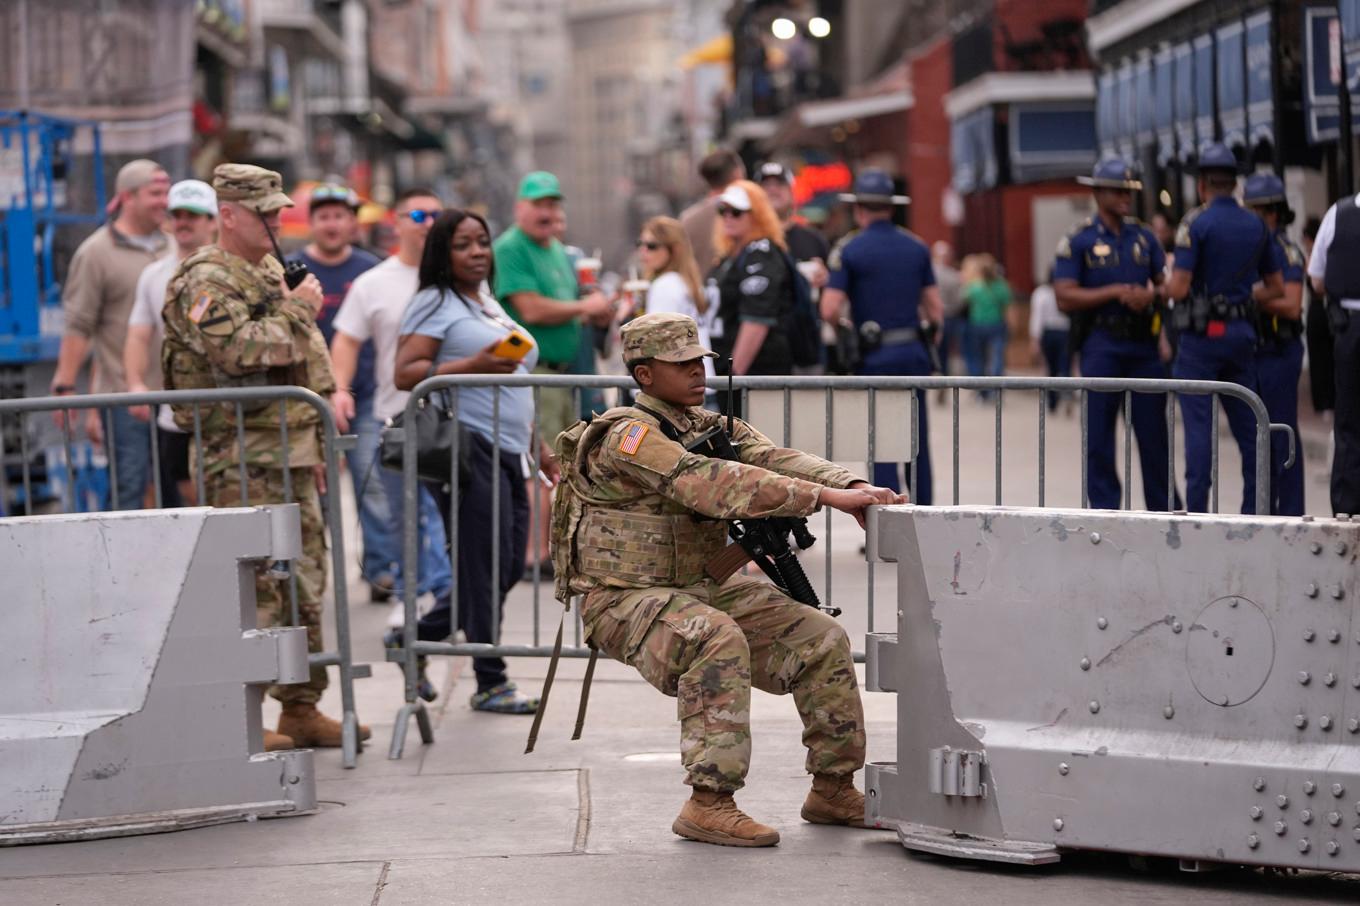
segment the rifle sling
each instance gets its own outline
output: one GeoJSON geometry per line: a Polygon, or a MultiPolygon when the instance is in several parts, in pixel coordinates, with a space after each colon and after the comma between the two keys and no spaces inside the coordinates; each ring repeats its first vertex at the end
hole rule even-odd
{"type": "Polygon", "coordinates": [[[550,692],[555,676],[561,652],[566,612],[564,612],[560,621],[549,666],[538,706],[531,725],[524,754],[531,754],[534,749],[543,717],[546,711],[550,692]]]}

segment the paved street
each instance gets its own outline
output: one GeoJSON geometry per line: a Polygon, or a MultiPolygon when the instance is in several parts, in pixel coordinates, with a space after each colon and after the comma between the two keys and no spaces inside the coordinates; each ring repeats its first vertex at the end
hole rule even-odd
{"type": "MultiPolygon", "coordinates": [[[[890,833],[813,827],[797,816],[807,786],[792,703],[756,692],[753,704],[756,759],[741,805],[780,830],[784,841],[772,850],[745,851],[703,846],[676,838],[668,828],[688,790],[680,783],[674,704],[614,662],[599,665],[584,739],[569,742],[583,662],[565,662],[535,754],[522,755],[529,720],[470,712],[464,659],[435,661],[431,672],[442,693],[434,709],[436,742],[423,747],[412,727],[404,759],[389,762],[385,752],[401,695],[398,669],[383,662],[379,640],[388,608],[369,604],[354,584],[355,660],[373,664],[374,677],[357,682],[360,712],[375,736],[354,772],[340,768],[338,751],[318,752],[320,810],[313,815],[155,836],[0,850],[0,904],[105,904],[352,904],[356,906],[496,902],[689,904],[720,889],[726,902],[892,902],[1180,904],[1353,903],[1360,895],[1360,879],[1237,871],[1192,875],[1154,865],[1137,871],[1121,856],[1071,856],[1043,870],[967,864],[909,855],[890,833]]],[[[831,561],[835,598],[855,639],[866,630],[866,571],[849,521],[834,523],[831,561]]],[[[1018,400],[1006,413],[1005,500],[1022,504],[1036,495],[1034,445],[1020,425],[1035,407],[1018,400]]],[[[988,499],[992,480],[991,411],[965,400],[960,435],[976,468],[960,485],[964,500],[988,499]]],[[[1072,489],[1074,418],[1049,423],[1051,503],[1072,489]]],[[[866,694],[871,760],[893,761],[895,695],[866,694]]],[[[530,586],[518,586],[508,606],[507,641],[533,639],[530,586]]],[[[893,591],[890,569],[879,565],[874,574],[877,628],[887,628],[893,591]]],[[[936,410],[941,488],[949,483],[947,410],[936,410]]],[[[512,676],[530,690],[540,686],[546,662],[512,662],[512,676]]],[[[550,642],[556,605],[543,594],[541,640],[550,642]]],[[[820,585],[825,562],[819,546],[809,558],[809,572],[820,585]]],[[[1310,482],[1310,500],[1323,494],[1310,482]]]]}

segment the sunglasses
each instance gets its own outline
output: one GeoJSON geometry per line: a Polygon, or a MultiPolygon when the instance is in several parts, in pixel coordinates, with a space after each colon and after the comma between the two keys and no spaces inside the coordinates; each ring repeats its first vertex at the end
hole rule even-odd
{"type": "Polygon", "coordinates": [[[648,241],[638,240],[635,244],[637,248],[644,248],[649,251],[656,251],[665,248],[664,244],[652,241],[648,241]]]}
{"type": "Polygon", "coordinates": [[[407,212],[403,216],[408,218],[415,224],[422,225],[428,221],[432,221],[442,213],[440,210],[428,210],[417,209],[407,212]]]}
{"type": "Polygon", "coordinates": [[[337,201],[356,208],[360,205],[357,195],[348,187],[332,184],[324,184],[315,187],[310,194],[309,199],[310,203],[337,201]]]}
{"type": "Polygon", "coordinates": [[[716,208],[718,216],[725,219],[735,219],[746,215],[750,211],[744,211],[725,205],[721,205],[716,208]]]}

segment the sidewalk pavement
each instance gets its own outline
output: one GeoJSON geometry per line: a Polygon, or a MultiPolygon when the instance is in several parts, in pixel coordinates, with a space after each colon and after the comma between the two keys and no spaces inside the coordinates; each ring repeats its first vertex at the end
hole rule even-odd
{"type": "MultiPolygon", "coordinates": [[[[338,750],[317,752],[319,810],[313,815],[199,829],[180,833],[0,850],[0,903],[121,906],[125,904],[402,906],[406,904],[523,902],[556,904],[741,902],[746,903],[844,903],[880,900],[910,904],[965,903],[1246,904],[1357,902],[1360,879],[1316,874],[1286,876],[1234,870],[1196,875],[1167,870],[1135,871],[1125,857],[1077,854],[1040,870],[909,855],[889,832],[809,826],[797,814],[807,789],[797,716],[789,699],[753,693],[754,766],[738,804],[782,833],[780,846],[763,850],[728,849],[684,841],[669,828],[687,793],[679,763],[675,705],[621,664],[602,660],[597,671],[583,740],[570,742],[584,661],[563,661],[535,754],[523,755],[528,718],[476,713],[467,708],[470,669],[465,659],[432,659],[431,676],[442,692],[432,709],[436,742],[423,746],[413,726],[401,761],[385,757],[402,692],[399,668],[384,662],[380,640],[388,608],[368,604],[355,575],[350,575],[355,661],[372,664],[373,676],[356,682],[359,714],[375,733],[354,771],[341,768],[338,750]]],[[[856,647],[863,646],[868,581],[854,524],[838,515],[828,544],[822,516],[812,522],[823,541],[805,558],[814,584],[822,588],[828,546],[835,594],[856,647]]],[[[894,760],[896,695],[864,694],[871,761],[894,760]]],[[[981,466],[961,483],[963,499],[986,500],[992,491],[991,415],[967,420],[960,434],[982,445],[981,466]]],[[[1033,449],[1018,429],[1008,434],[1003,483],[1019,497],[1035,494],[1033,449]]],[[[507,605],[505,639],[521,643],[533,639],[531,586],[517,586],[507,605]]],[[[873,574],[876,630],[890,629],[895,595],[891,566],[878,565],[873,574]]],[[[545,660],[513,660],[511,674],[530,693],[541,688],[545,660]]],[[[942,495],[949,483],[947,409],[936,433],[942,495]]],[[[542,591],[540,638],[550,641],[558,611],[548,587],[542,591]]],[[[1052,480],[1071,485],[1071,446],[1048,466],[1052,480]]],[[[1074,429],[1059,420],[1049,425],[1050,458],[1074,429]]],[[[338,714],[338,693],[333,685],[322,708],[338,714]]],[[[278,711],[270,702],[264,719],[271,726],[278,711]]]]}

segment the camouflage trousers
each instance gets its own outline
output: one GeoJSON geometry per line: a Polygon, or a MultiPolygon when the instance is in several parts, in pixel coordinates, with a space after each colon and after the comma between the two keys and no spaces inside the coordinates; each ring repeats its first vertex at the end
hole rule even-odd
{"type": "MultiPolygon", "coordinates": [[[[316,484],[311,468],[290,469],[292,501],[300,505],[302,556],[292,564],[297,580],[298,625],[306,627],[309,653],[324,651],[321,617],[326,578],[324,526],[316,484]]],[[[243,504],[238,469],[234,466],[205,476],[206,503],[214,508],[285,503],[284,470],[255,466],[246,467],[246,500],[243,504]]],[[[294,625],[288,579],[271,579],[267,573],[269,563],[256,564],[255,577],[258,627],[294,625]]],[[[328,683],[326,668],[313,665],[308,683],[271,686],[270,694],[284,704],[314,704],[319,701],[328,683]]]]}
{"type": "Polygon", "coordinates": [[[863,767],[865,755],[864,719],[849,640],[842,626],[828,615],[794,601],[770,583],[736,575],[721,586],[709,583],[684,588],[596,589],[588,594],[583,608],[589,640],[604,653],[637,669],[652,686],[677,699],[681,733],[681,754],[689,786],[728,793],[743,787],[751,750],[749,715],[751,685],[768,693],[791,694],[804,726],[802,740],[807,749],[807,772],[848,775],[863,767]]]}

